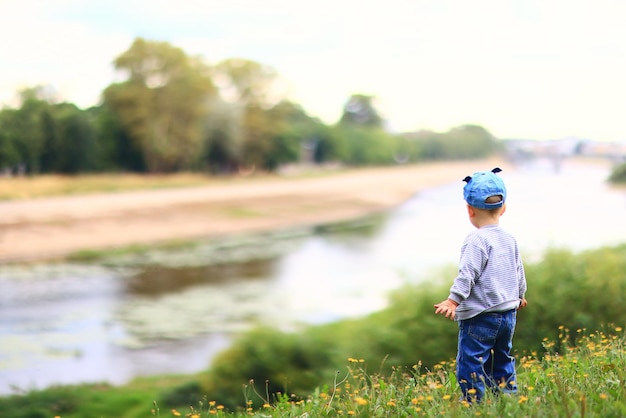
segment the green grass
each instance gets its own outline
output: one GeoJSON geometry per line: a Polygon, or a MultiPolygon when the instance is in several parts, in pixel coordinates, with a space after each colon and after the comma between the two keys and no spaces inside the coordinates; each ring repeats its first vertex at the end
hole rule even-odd
{"type": "Polygon", "coordinates": [[[621,327],[612,327],[606,331],[589,332],[577,330],[573,339],[567,329],[561,327],[558,341],[543,340],[543,353],[528,353],[517,358],[519,395],[513,396],[488,394],[480,405],[459,401],[460,393],[454,375],[454,361],[442,361],[427,371],[420,363],[408,368],[393,368],[389,375],[378,372],[382,364],[372,366],[362,359],[348,358],[346,368],[329,377],[328,383],[303,398],[287,393],[270,394],[266,389],[268,382],[242,382],[241,406],[232,412],[211,398],[211,394],[200,394],[201,386],[189,377],[140,379],[124,387],[114,387],[106,385],[84,385],[73,387],[56,387],[19,396],[0,398],[0,416],[10,418],[41,417],[77,418],[82,417],[114,417],[119,418],[184,416],[189,417],[329,417],[346,416],[369,417],[477,417],[618,417],[626,415],[626,370],[625,337],[621,327]],[[166,406],[168,402],[185,403],[179,407],[166,406]],[[184,402],[194,396],[201,396],[194,401],[184,402]]]}
{"type": "Polygon", "coordinates": [[[443,361],[429,370],[423,370],[419,363],[410,369],[398,368],[385,376],[368,370],[369,366],[361,359],[348,359],[347,370],[339,372],[333,382],[309,395],[306,399],[294,399],[287,393],[272,399],[251,382],[245,387],[246,411],[227,413],[220,410],[218,405],[209,401],[196,408],[178,411],[183,415],[210,416],[334,417],[339,416],[396,417],[431,416],[446,417],[473,417],[477,416],[500,417],[549,417],[614,417],[626,415],[626,387],[624,383],[626,372],[625,340],[621,328],[615,326],[610,333],[596,332],[585,336],[584,330],[578,330],[576,343],[572,345],[568,330],[561,328],[560,340],[561,352],[555,352],[556,342],[544,341],[545,353],[540,357],[533,353],[521,357],[518,362],[518,378],[519,394],[515,396],[488,394],[481,404],[470,404],[459,401],[460,393],[454,375],[454,361],[443,361]]]}

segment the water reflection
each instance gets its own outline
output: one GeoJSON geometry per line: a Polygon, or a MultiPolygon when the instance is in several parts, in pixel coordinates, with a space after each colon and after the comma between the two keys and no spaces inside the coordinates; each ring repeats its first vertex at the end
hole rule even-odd
{"type": "MultiPolygon", "coordinates": [[[[353,223],[293,231],[284,231],[261,237],[248,237],[165,252],[161,251],[109,260],[102,266],[64,264],[3,267],[0,271],[0,393],[11,393],[13,385],[27,389],[61,383],[107,380],[119,384],[139,375],[194,372],[206,368],[214,354],[228,345],[232,335],[258,323],[269,323],[291,329],[302,323],[317,323],[366,314],[385,307],[388,292],[407,282],[452,280],[441,266],[455,266],[461,241],[471,229],[462,200],[460,182],[424,191],[384,216],[365,219],[353,223]]],[[[626,234],[626,196],[603,183],[609,171],[606,166],[581,166],[564,163],[557,174],[550,165],[520,166],[517,171],[503,172],[509,191],[509,206],[501,224],[516,235],[528,262],[553,245],[578,250],[622,242],[626,234]]]]}
{"type": "Polygon", "coordinates": [[[127,294],[132,295],[157,297],[171,293],[181,292],[193,287],[208,285],[220,285],[237,280],[242,281],[248,281],[263,280],[271,275],[276,259],[257,259],[234,263],[222,263],[205,266],[179,267],[157,266],[147,266],[124,281],[127,294]]]}

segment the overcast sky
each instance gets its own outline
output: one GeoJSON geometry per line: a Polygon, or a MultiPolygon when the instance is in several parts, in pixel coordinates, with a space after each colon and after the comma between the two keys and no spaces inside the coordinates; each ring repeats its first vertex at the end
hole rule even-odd
{"type": "Polygon", "coordinates": [[[209,65],[236,56],[271,66],[288,82],[290,98],[301,104],[308,113],[328,123],[336,123],[349,96],[356,93],[376,96],[376,106],[394,131],[431,130],[444,132],[462,124],[479,124],[501,138],[555,139],[573,137],[626,142],[626,0],[317,0],[311,1],[287,0],[172,0],[0,0],[0,104],[12,104],[19,89],[40,84],[52,86],[62,98],[85,108],[99,103],[101,92],[116,79],[111,61],[129,48],[136,37],[172,43],[190,55],[201,55],[209,65]]]}

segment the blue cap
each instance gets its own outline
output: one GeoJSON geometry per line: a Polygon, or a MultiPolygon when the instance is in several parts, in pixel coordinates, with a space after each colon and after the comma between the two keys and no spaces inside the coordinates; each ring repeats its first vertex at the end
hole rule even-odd
{"type": "Polygon", "coordinates": [[[481,209],[495,209],[503,206],[506,199],[507,192],[503,181],[496,173],[503,171],[499,168],[495,168],[490,171],[483,171],[474,173],[472,177],[468,176],[463,180],[468,183],[464,187],[464,199],[470,206],[481,209]],[[502,200],[495,203],[486,203],[486,199],[496,195],[502,196],[502,200]]]}

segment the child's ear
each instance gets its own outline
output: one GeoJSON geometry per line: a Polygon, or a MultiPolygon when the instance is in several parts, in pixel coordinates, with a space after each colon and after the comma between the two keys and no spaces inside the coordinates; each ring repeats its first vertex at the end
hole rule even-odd
{"type": "Polygon", "coordinates": [[[504,203],[502,207],[502,211],[501,209],[499,216],[501,216],[505,213],[507,205],[506,207],[506,203],[504,203]]]}
{"type": "Polygon", "coordinates": [[[474,217],[476,213],[473,207],[468,204],[467,207],[467,211],[470,218],[472,218],[474,217]]]}

